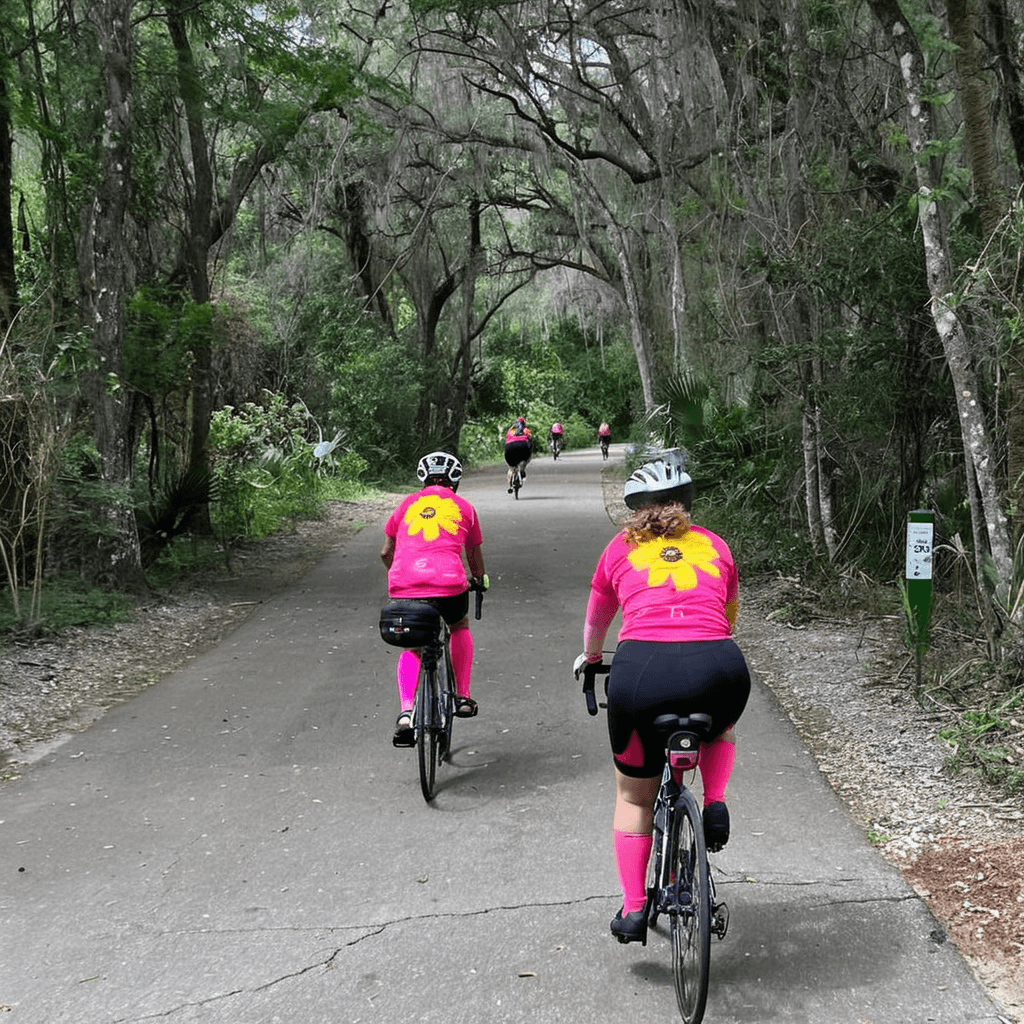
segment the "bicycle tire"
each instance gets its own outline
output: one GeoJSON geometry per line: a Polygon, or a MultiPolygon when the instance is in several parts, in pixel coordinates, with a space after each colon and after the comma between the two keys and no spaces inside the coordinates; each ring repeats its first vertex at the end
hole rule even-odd
{"type": "Polygon", "coordinates": [[[515,500],[518,500],[519,495],[519,491],[522,485],[521,480],[520,473],[518,468],[514,471],[513,478],[513,491],[515,500]]]}
{"type": "Polygon", "coordinates": [[[674,981],[678,1007],[684,1024],[700,1024],[705,1013],[709,979],[711,927],[711,900],[708,863],[701,814],[691,793],[685,789],[678,800],[673,814],[670,869],[673,879],[673,897],[670,917],[674,981]]]}
{"type": "Polygon", "coordinates": [[[428,802],[432,801],[435,791],[438,731],[434,722],[436,703],[434,696],[436,684],[436,670],[422,667],[415,700],[414,725],[421,788],[424,799],[428,802]]]}
{"type": "Polygon", "coordinates": [[[454,673],[449,652],[446,646],[443,660],[444,668],[444,677],[439,686],[438,699],[438,714],[439,722],[437,752],[437,761],[439,765],[448,758],[451,750],[451,741],[453,722],[455,715],[455,684],[454,673]]]}

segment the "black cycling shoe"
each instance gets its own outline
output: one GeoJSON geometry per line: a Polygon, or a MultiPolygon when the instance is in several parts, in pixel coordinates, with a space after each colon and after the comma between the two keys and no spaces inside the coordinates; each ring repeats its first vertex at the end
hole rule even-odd
{"type": "Polygon", "coordinates": [[[647,922],[646,907],[623,916],[621,908],[611,922],[611,931],[620,943],[640,942],[646,946],[647,930],[647,922]]]}
{"type": "Polygon", "coordinates": [[[709,852],[718,852],[727,844],[730,833],[730,819],[728,809],[725,803],[719,801],[710,803],[703,809],[703,824],[706,847],[709,852]]]}
{"type": "Polygon", "coordinates": [[[393,746],[398,747],[411,747],[415,745],[415,740],[414,731],[412,727],[412,711],[403,711],[397,716],[395,730],[392,739],[393,746]]]}

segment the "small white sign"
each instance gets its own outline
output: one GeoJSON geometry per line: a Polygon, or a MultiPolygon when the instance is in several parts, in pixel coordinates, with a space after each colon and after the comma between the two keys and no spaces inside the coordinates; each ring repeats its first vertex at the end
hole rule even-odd
{"type": "Polygon", "coordinates": [[[933,524],[912,522],[907,524],[906,567],[906,579],[932,579],[932,560],[933,524]]]}

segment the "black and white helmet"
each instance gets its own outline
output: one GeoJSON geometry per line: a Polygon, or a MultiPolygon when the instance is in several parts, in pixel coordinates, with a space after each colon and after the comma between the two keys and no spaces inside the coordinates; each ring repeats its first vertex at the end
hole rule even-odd
{"type": "Polygon", "coordinates": [[[685,458],[678,450],[672,449],[664,452],[658,457],[641,465],[626,481],[624,487],[624,502],[633,511],[653,504],[680,503],[689,511],[692,501],[692,479],[685,470],[685,458]]]}
{"type": "Polygon", "coordinates": [[[458,484],[462,477],[463,471],[462,465],[454,455],[443,451],[434,451],[422,457],[419,461],[417,467],[417,476],[421,483],[428,484],[438,484],[448,486],[453,490],[457,490],[458,484]]]}

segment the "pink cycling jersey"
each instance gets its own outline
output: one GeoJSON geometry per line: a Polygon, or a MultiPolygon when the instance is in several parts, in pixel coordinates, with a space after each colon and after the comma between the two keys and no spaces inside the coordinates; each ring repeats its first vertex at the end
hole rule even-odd
{"type": "Polygon", "coordinates": [[[738,574],[730,551],[723,539],[703,528],[693,525],[681,538],[658,538],[635,545],[628,544],[621,532],[606,546],[593,575],[585,625],[586,651],[594,650],[589,638],[594,638],[598,649],[619,606],[624,611],[618,640],[638,640],[658,642],[716,640],[732,637],[727,607],[736,603],[738,594],[738,574]]]}
{"type": "Polygon", "coordinates": [[[479,547],[482,543],[482,535],[476,511],[471,504],[445,486],[429,486],[404,499],[385,524],[384,534],[396,540],[394,557],[388,572],[388,592],[390,597],[443,597],[460,595],[467,589],[467,576],[462,559],[463,547],[479,547]]]}

